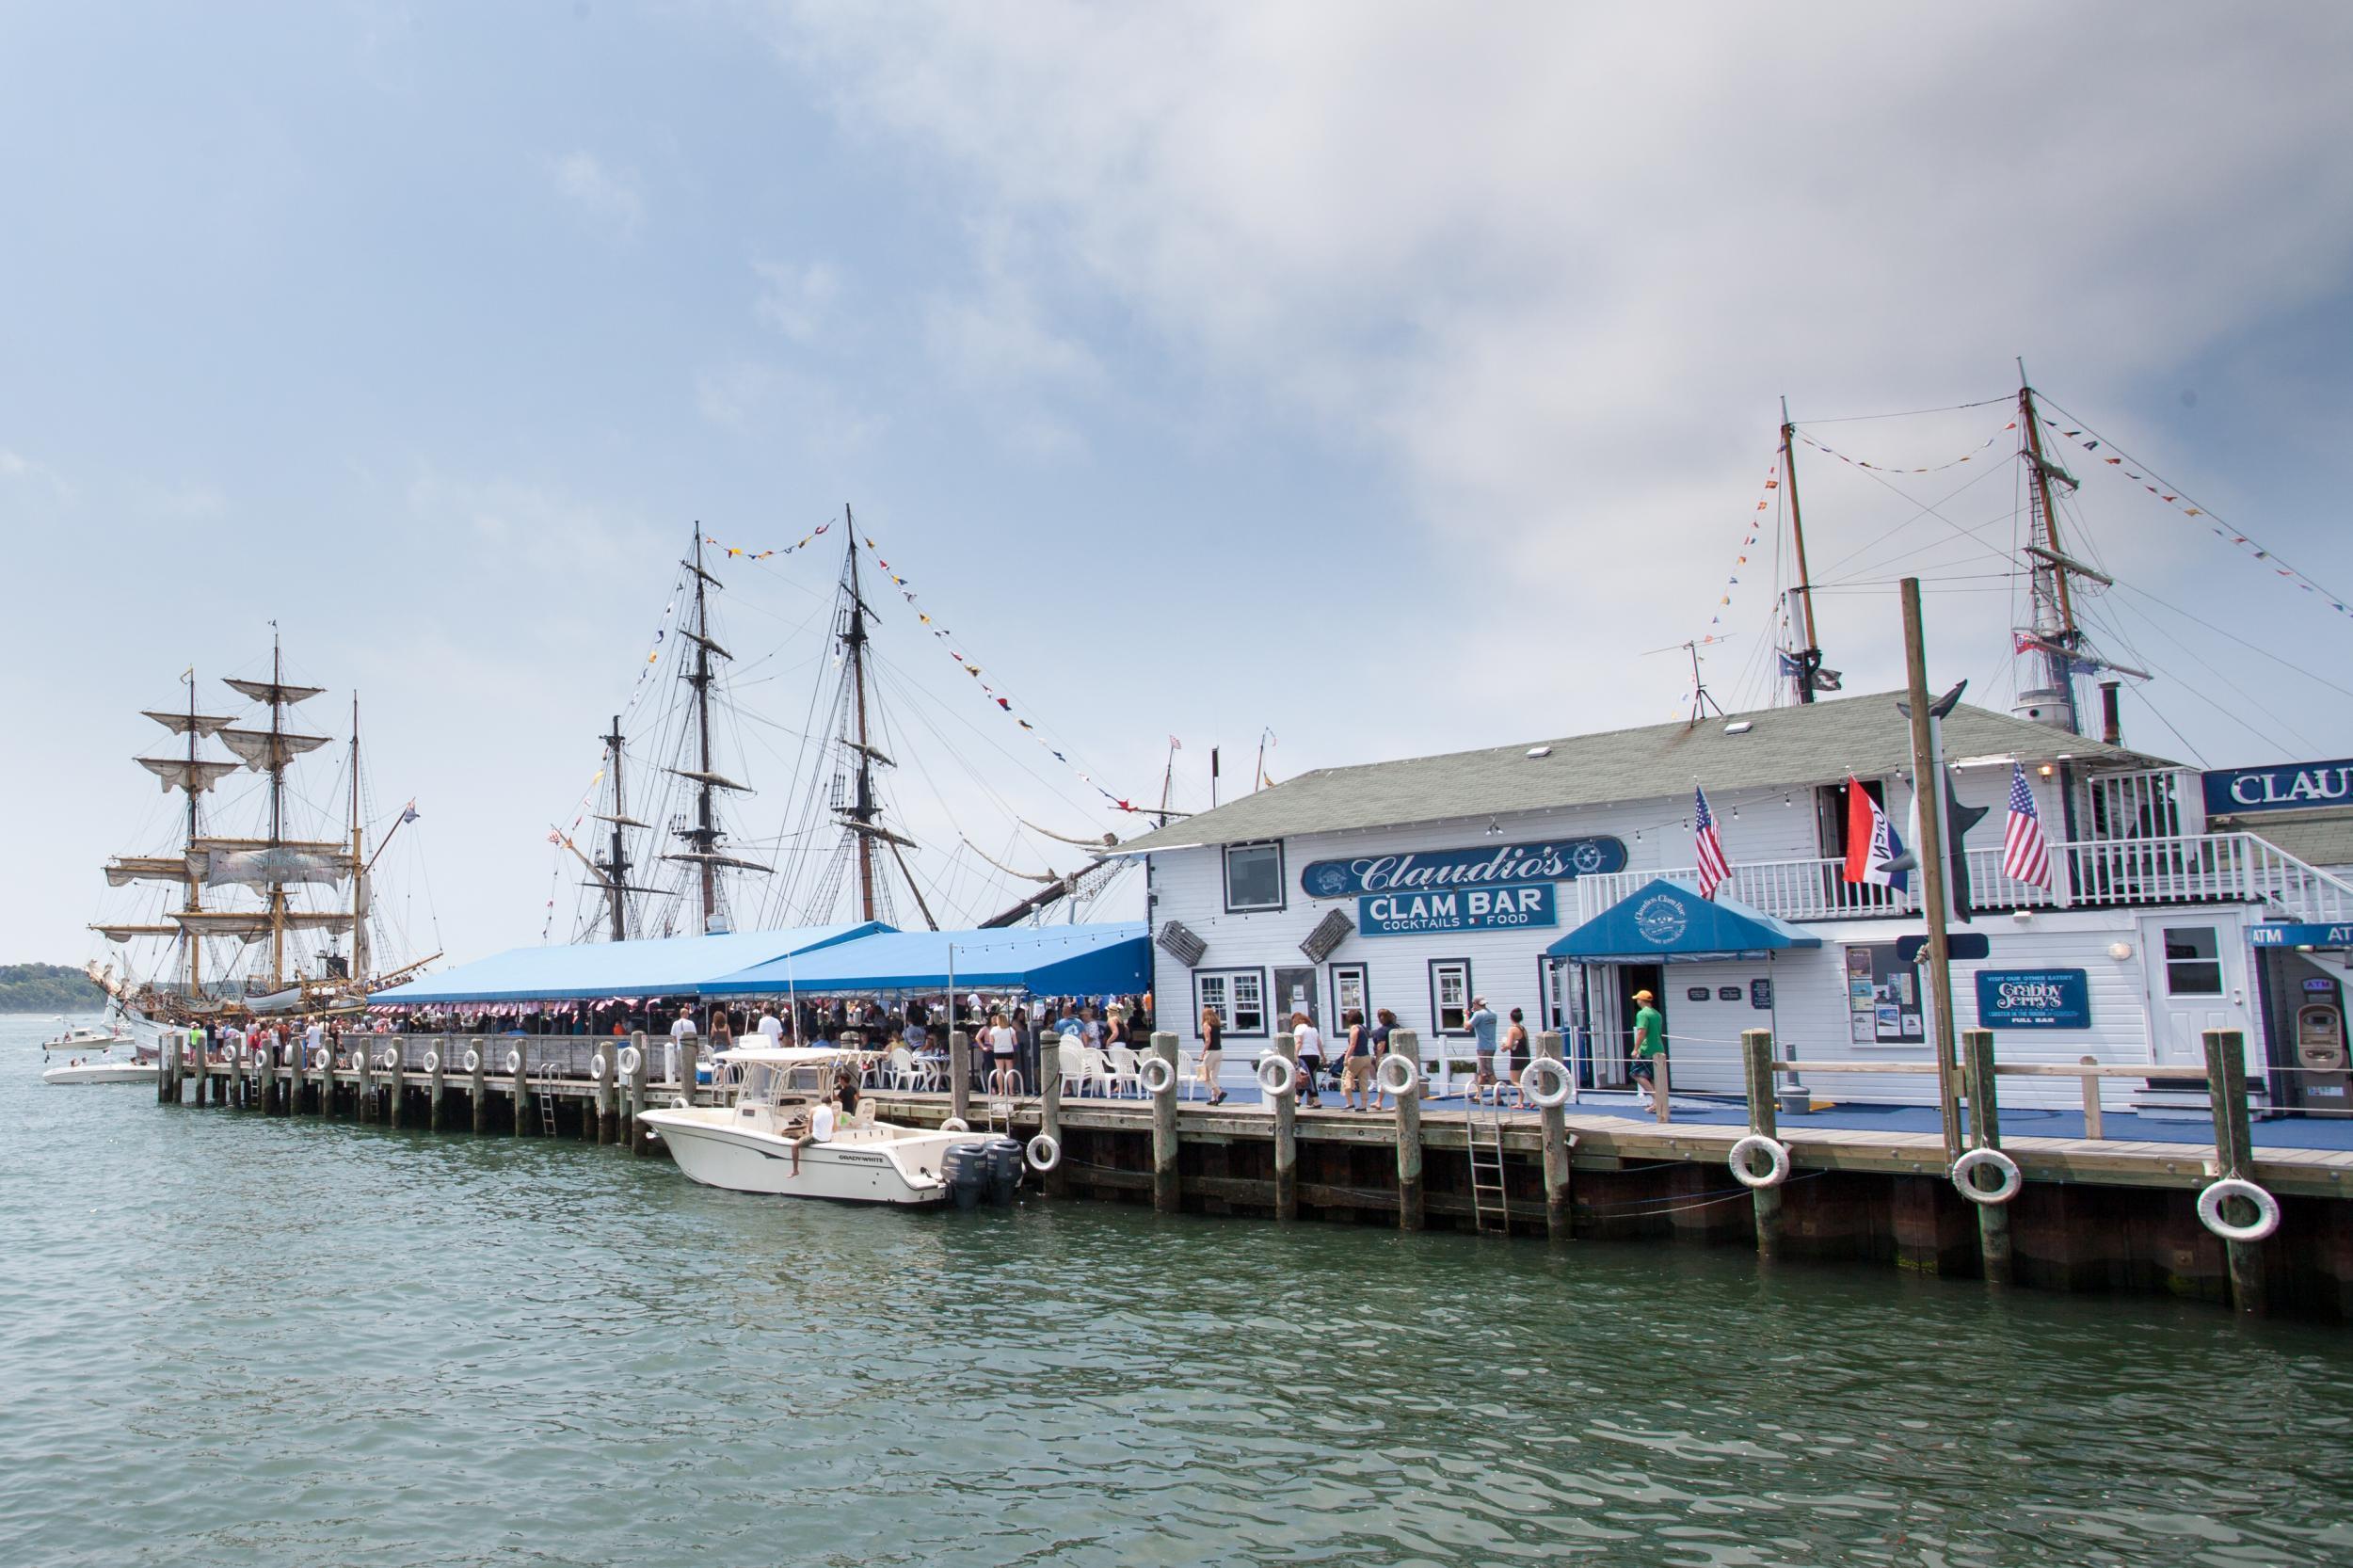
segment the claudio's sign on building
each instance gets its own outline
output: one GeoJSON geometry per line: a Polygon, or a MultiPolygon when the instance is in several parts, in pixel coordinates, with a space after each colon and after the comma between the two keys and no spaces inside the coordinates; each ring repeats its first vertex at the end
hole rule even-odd
{"type": "Polygon", "coordinates": [[[1386,893],[1417,893],[1536,886],[1622,871],[1627,862],[1626,845],[1615,837],[1594,837],[1478,848],[1394,854],[1310,862],[1300,872],[1301,889],[1312,898],[1337,898],[1386,893]]]}
{"type": "Polygon", "coordinates": [[[2353,759],[2207,771],[2201,775],[2205,808],[2209,815],[2237,814],[2246,812],[2353,806],[2353,759]]]}

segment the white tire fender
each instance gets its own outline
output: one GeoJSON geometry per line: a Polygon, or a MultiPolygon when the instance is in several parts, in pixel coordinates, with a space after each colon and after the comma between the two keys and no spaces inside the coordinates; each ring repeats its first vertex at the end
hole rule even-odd
{"type": "Polygon", "coordinates": [[[482,1064],[479,1051],[470,1047],[465,1054],[464,1061],[465,1070],[470,1074],[479,1071],[482,1064]]]}
{"type": "Polygon", "coordinates": [[[962,1117],[951,1116],[942,1122],[938,1130],[948,1133],[962,1133],[969,1130],[968,1123],[962,1117]]]}
{"type": "Polygon", "coordinates": [[[511,1074],[520,1071],[522,1064],[522,1054],[519,1048],[511,1048],[505,1058],[505,1070],[511,1074]]]}
{"type": "Polygon", "coordinates": [[[1529,1100],[1540,1108],[1552,1109],[1565,1104],[1571,1093],[1572,1081],[1566,1065],[1555,1058],[1540,1057],[1529,1062],[1519,1074],[1519,1086],[1529,1100]],[[1539,1089],[1539,1081],[1543,1081],[1548,1086],[1539,1089]]]}
{"type": "Polygon", "coordinates": [[[642,1063],[642,1054],[636,1046],[623,1047],[616,1062],[618,1072],[624,1076],[635,1075],[642,1063]]]}
{"type": "Polygon", "coordinates": [[[2210,1232],[2229,1241],[2257,1242],[2274,1234],[2281,1219],[2278,1199],[2255,1182],[2235,1176],[2224,1177],[2209,1184],[2199,1194],[2196,1207],[2201,1221],[2210,1232]],[[2244,1200],[2255,1209],[2256,1217],[2249,1224],[2236,1224],[2222,1216],[2222,1204],[2233,1196],[2244,1200]]]}
{"type": "Polygon", "coordinates": [[[437,1049],[428,1049],[422,1062],[423,1070],[429,1075],[437,1073],[440,1066],[440,1060],[437,1049]]]}
{"type": "Polygon", "coordinates": [[[1144,1088],[1155,1096],[1173,1092],[1176,1083],[1176,1071],[1164,1058],[1156,1053],[1145,1057],[1139,1068],[1139,1079],[1144,1088]]]}
{"type": "Polygon", "coordinates": [[[1953,1165],[1950,1177],[1958,1190],[1972,1202],[1985,1206],[2003,1206],[2016,1197],[2024,1185],[2023,1173],[2015,1160],[1997,1148],[1982,1147],[1968,1150],[1953,1165]],[[1997,1172],[1999,1182],[1993,1189],[1984,1189],[1977,1184],[1974,1175],[1980,1167],[1997,1172]]]}
{"type": "Polygon", "coordinates": [[[1058,1141],[1049,1134],[1040,1132],[1030,1140],[1026,1146],[1026,1157],[1031,1166],[1040,1173],[1050,1172],[1060,1163],[1061,1148],[1058,1141]]]}
{"type": "Polygon", "coordinates": [[[1419,1066],[1417,1063],[1396,1051],[1389,1051],[1383,1056],[1376,1070],[1376,1082],[1382,1091],[1390,1095],[1401,1095],[1416,1088],[1419,1081],[1419,1066]]]}
{"type": "Polygon", "coordinates": [[[1255,1070],[1257,1082],[1264,1093],[1277,1098],[1291,1094],[1294,1087],[1294,1070],[1292,1063],[1277,1053],[1269,1053],[1259,1059],[1255,1070]]]}
{"type": "Polygon", "coordinates": [[[1785,1181],[1790,1174],[1791,1160],[1788,1145],[1762,1134],[1752,1133],[1737,1141],[1729,1151],[1728,1163],[1735,1178],[1744,1186],[1753,1190],[1775,1188],[1785,1181]],[[1756,1171],[1752,1158],[1758,1153],[1766,1154],[1768,1164],[1763,1172],[1756,1171]]]}

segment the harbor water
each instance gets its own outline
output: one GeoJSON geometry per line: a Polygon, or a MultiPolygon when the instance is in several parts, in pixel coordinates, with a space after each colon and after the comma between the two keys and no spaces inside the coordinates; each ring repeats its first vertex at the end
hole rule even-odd
{"type": "Polygon", "coordinates": [[[1888,1564],[2255,1564],[2353,1561],[2353,1345],[2340,1330],[2241,1321],[2211,1306],[2011,1293],[1871,1269],[1762,1268],[1739,1250],[1524,1242],[1028,1203],[1012,1212],[906,1214],[752,1199],[694,1188],[667,1163],[576,1144],[454,1136],[156,1105],[146,1088],[44,1088],[37,1043],[55,1020],[0,1017],[0,1560],[12,1564],[1326,1563],[1888,1564]]]}

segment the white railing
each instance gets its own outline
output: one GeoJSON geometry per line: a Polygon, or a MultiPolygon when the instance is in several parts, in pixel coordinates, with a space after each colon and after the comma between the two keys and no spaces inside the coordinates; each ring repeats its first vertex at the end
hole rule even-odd
{"type": "MultiPolygon", "coordinates": [[[[1965,852],[1975,906],[1986,910],[2241,902],[2264,905],[2291,920],[2322,923],[2353,922],[2353,884],[2297,859],[2250,832],[2063,843],[2055,849],[2049,889],[2005,876],[1999,846],[1976,847],[1965,852]]],[[[1817,858],[1735,865],[1721,894],[1783,920],[1801,920],[1907,916],[1919,912],[1918,876],[1909,891],[1845,882],[1842,859],[1817,858]]],[[[1652,880],[1661,878],[1696,889],[1697,869],[1685,867],[1651,872],[1625,872],[1581,878],[1577,885],[1579,920],[1590,920],[1652,880]]]]}

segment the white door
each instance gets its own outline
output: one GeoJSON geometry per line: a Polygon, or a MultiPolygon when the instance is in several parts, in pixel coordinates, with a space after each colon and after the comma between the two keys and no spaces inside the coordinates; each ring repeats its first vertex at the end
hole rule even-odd
{"type": "Polygon", "coordinates": [[[2188,913],[2145,916],[2139,921],[2152,1027],[2153,1060],[2160,1064],[2203,1064],[2202,1032],[2212,1029],[2236,1029],[2252,1044],[2252,1028],[2247,1002],[2246,952],[2241,923],[2235,919],[2188,913]]]}

